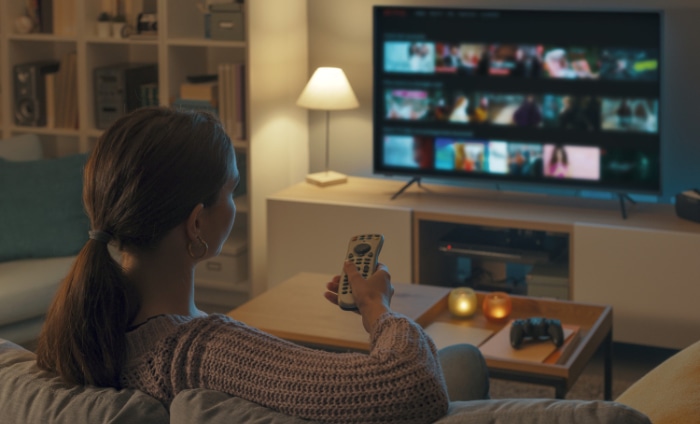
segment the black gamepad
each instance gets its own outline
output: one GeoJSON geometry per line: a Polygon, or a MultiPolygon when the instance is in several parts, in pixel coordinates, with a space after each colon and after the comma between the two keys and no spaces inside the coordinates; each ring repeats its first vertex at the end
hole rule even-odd
{"type": "Polygon", "coordinates": [[[513,348],[518,349],[526,338],[536,341],[550,339],[559,348],[564,342],[563,330],[559,319],[553,319],[543,318],[537,317],[515,320],[512,324],[510,332],[510,343],[513,348]]]}

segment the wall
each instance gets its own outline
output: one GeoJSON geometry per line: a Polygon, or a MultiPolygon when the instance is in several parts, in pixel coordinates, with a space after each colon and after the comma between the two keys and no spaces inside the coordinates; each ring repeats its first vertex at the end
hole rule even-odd
{"type": "MultiPolygon", "coordinates": [[[[700,116],[697,100],[700,96],[700,2],[693,0],[591,0],[587,1],[543,0],[382,0],[308,0],[309,42],[309,73],[320,66],[337,66],[344,69],[357,95],[361,105],[358,110],[331,112],[330,143],[330,169],[352,175],[372,177],[372,6],[398,4],[419,6],[424,5],[493,8],[522,8],[604,10],[663,10],[665,17],[663,33],[663,54],[661,116],[663,197],[647,196],[638,198],[647,201],[669,202],[677,192],[700,185],[700,172],[695,162],[700,158],[700,116]]],[[[322,112],[310,112],[309,117],[310,147],[310,173],[324,170],[325,152],[325,120],[322,112]]]]}

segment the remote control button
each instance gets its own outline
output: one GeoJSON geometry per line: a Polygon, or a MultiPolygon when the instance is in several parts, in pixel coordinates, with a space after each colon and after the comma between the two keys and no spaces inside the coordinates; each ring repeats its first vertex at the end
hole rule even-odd
{"type": "Polygon", "coordinates": [[[371,250],[371,246],[367,243],[363,243],[356,246],[355,245],[354,251],[359,255],[363,255],[371,250]]]}
{"type": "Polygon", "coordinates": [[[372,252],[369,252],[367,256],[371,258],[372,257],[374,256],[372,252]]]}
{"type": "Polygon", "coordinates": [[[365,265],[363,269],[363,271],[365,274],[369,272],[369,266],[367,265],[365,265]]]}

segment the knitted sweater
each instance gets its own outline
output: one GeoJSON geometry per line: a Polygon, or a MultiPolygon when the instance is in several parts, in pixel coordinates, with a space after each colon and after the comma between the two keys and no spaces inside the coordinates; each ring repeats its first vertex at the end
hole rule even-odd
{"type": "Polygon", "coordinates": [[[170,315],[156,317],[127,333],[128,359],[121,375],[122,386],[138,389],[158,399],[167,407],[179,391],[192,388],[204,388],[224,392],[259,404],[286,414],[316,421],[342,423],[384,423],[388,422],[419,423],[433,422],[446,414],[448,406],[447,391],[434,344],[418,325],[404,316],[390,312],[382,315],[371,329],[369,354],[355,353],[335,353],[303,347],[255,329],[224,315],[215,314],[198,318],[170,315]]]}

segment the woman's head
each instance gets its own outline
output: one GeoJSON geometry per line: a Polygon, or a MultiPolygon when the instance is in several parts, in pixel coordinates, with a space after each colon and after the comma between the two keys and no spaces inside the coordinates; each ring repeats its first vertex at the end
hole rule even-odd
{"type": "MultiPolygon", "coordinates": [[[[216,118],[206,113],[177,111],[164,108],[143,108],[121,118],[102,134],[90,155],[84,171],[83,202],[91,223],[92,230],[108,234],[109,239],[122,250],[134,255],[155,250],[168,233],[183,223],[191,222],[194,214],[204,213],[209,216],[206,227],[186,232],[191,241],[202,234],[208,242],[220,246],[231,228],[235,211],[231,198],[222,199],[224,190],[233,191],[238,175],[231,141],[216,118]]],[[[71,270],[62,283],[50,308],[38,345],[38,363],[43,368],[58,372],[69,382],[119,387],[118,378],[125,357],[127,328],[139,310],[140,300],[136,289],[110,254],[104,239],[96,238],[88,240],[78,255],[71,270]]]]}
{"type": "Polygon", "coordinates": [[[566,151],[562,145],[556,145],[552,151],[552,154],[550,160],[550,164],[559,164],[568,165],[568,157],[566,151]]]}
{"type": "Polygon", "coordinates": [[[209,114],[177,111],[164,108],[148,108],[137,110],[115,122],[100,138],[88,160],[84,176],[83,201],[93,229],[109,233],[120,248],[127,250],[153,249],[167,232],[187,219],[195,206],[201,203],[206,208],[214,204],[223,185],[237,173],[231,141],[218,121],[209,114]]]}

